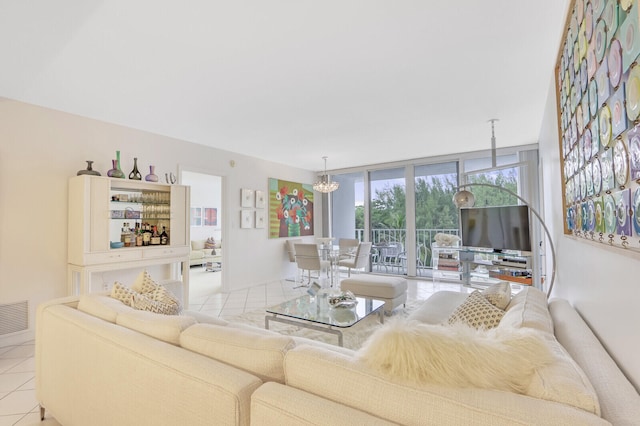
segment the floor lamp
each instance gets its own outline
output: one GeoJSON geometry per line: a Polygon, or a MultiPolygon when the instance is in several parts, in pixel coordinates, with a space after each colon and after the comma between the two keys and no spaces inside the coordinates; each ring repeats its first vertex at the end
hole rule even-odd
{"type": "Polygon", "coordinates": [[[515,197],[528,207],[537,218],[541,224],[547,237],[551,251],[552,265],[551,277],[549,287],[547,293],[547,299],[550,295],[555,281],[556,265],[556,255],[551,235],[544,221],[538,212],[525,200],[517,194],[510,190],[496,185],[483,183],[471,183],[467,184],[463,184],[455,188],[457,192],[454,194],[453,201],[457,208],[472,207],[475,205],[475,197],[473,193],[463,188],[471,186],[481,186],[499,189],[515,197]]]}

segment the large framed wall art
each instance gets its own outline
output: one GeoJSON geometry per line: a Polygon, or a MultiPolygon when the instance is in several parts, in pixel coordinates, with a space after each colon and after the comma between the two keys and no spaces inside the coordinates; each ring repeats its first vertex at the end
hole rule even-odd
{"type": "Polygon", "coordinates": [[[564,225],[565,233],[610,245],[640,251],[640,57],[640,21],[638,0],[574,0],[571,4],[556,65],[556,87],[562,172],[564,225]]]}
{"type": "Polygon", "coordinates": [[[276,238],[314,235],[313,216],[314,193],[312,185],[292,182],[269,178],[269,238],[276,238]]]}

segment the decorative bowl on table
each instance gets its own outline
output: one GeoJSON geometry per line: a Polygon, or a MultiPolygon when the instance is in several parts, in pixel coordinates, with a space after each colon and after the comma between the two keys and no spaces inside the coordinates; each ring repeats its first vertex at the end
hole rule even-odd
{"type": "Polygon", "coordinates": [[[350,291],[346,291],[335,294],[331,294],[328,298],[328,302],[331,308],[339,308],[350,309],[355,307],[358,302],[354,294],[350,291]]]}

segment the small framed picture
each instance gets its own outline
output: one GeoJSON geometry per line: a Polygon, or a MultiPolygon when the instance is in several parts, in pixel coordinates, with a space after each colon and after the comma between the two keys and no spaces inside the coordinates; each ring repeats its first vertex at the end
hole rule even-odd
{"type": "Polygon", "coordinates": [[[241,220],[240,227],[243,228],[253,228],[253,215],[251,210],[241,210],[241,220]]]}
{"type": "Polygon", "coordinates": [[[253,190],[244,188],[242,189],[241,190],[241,207],[253,207],[254,197],[253,190]]]}
{"type": "Polygon", "coordinates": [[[264,208],[266,204],[265,195],[264,191],[259,190],[255,190],[255,207],[260,209],[264,208]]]}
{"type": "Polygon", "coordinates": [[[264,210],[256,210],[255,213],[255,228],[265,228],[266,225],[265,212],[264,210]]]}

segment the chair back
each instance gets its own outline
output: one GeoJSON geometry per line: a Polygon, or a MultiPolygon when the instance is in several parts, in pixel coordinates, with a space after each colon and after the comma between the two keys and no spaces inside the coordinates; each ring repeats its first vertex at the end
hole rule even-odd
{"type": "Polygon", "coordinates": [[[305,270],[321,270],[321,261],[319,253],[317,244],[305,244],[299,243],[294,245],[295,253],[295,258],[299,268],[305,270]]]}
{"type": "Polygon", "coordinates": [[[289,259],[290,262],[294,263],[296,262],[295,251],[295,244],[301,243],[303,239],[291,239],[286,241],[286,248],[289,259]]]}
{"type": "Polygon", "coordinates": [[[345,254],[354,253],[357,248],[359,245],[359,240],[357,239],[340,238],[338,241],[339,251],[340,254],[345,254]]]}
{"type": "Polygon", "coordinates": [[[372,244],[371,242],[363,242],[359,244],[356,252],[356,256],[354,269],[358,269],[366,267],[368,265],[370,253],[371,252],[372,244]]]}

